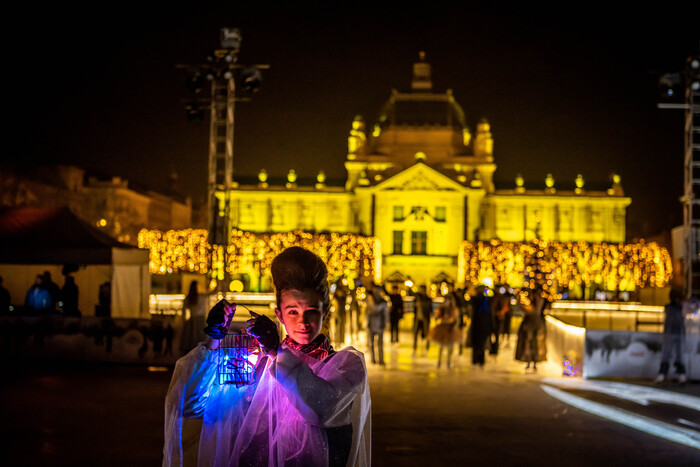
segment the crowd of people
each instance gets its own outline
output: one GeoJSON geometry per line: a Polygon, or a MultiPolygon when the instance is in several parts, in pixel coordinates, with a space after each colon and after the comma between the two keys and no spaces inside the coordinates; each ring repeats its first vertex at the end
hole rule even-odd
{"type": "Polygon", "coordinates": [[[63,286],[61,287],[53,281],[50,271],[45,271],[36,276],[34,282],[27,291],[24,301],[24,308],[25,312],[39,314],[45,314],[60,313],[66,316],[82,316],[79,307],[79,289],[75,282],[75,278],[70,274],[65,274],[63,286]]]}
{"type": "Polygon", "coordinates": [[[497,356],[502,347],[511,348],[511,333],[516,332],[517,341],[513,358],[526,364],[525,370],[537,371],[537,363],[546,360],[546,348],[544,315],[550,304],[540,289],[514,291],[506,285],[491,287],[482,284],[474,287],[456,289],[452,283],[440,284],[429,293],[427,285],[422,284],[414,288],[400,283],[377,284],[371,281],[357,282],[352,289],[344,278],[331,286],[334,322],[333,342],[340,346],[360,341],[360,332],[366,332],[368,359],[371,363],[385,366],[384,332],[388,329],[388,345],[399,344],[399,328],[411,329],[413,355],[427,356],[431,344],[438,347],[437,366],[451,368],[455,351],[461,356],[465,348],[471,348],[472,364],[481,368],[487,363],[486,355],[497,356]],[[511,328],[515,314],[522,319],[517,330],[511,328]],[[410,327],[401,325],[404,319],[413,319],[410,327]]]}
{"type": "MultiPolygon", "coordinates": [[[[4,287],[2,278],[0,275],[0,315],[34,316],[39,315],[51,315],[55,314],[70,317],[79,317],[83,315],[79,305],[79,296],[80,292],[74,276],[71,271],[64,268],[63,274],[63,283],[61,287],[54,281],[50,271],[45,271],[36,275],[32,283],[23,297],[13,299],[8,289],[4,287]]],[[[111,290],[110,282],[106,282],[100,285],[98,295],[98,304],[95,311],[96,316],[110,317],[111,290]]]]}

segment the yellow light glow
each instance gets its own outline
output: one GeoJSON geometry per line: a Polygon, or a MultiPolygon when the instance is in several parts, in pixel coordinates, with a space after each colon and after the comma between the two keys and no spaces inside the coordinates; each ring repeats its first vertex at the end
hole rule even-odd
{"type": "Polygon", "coordinates": [[[508,284],[512,287],[532,287],[537,283],[543,286],[545,293],[552,299],[560,298],[558,294],[561,288],[570,288],[595,283],[608,290],[630,290],[648,285],[656,287],[664,287],[672,277],[672,265],[670,256],[667,250],[655,243],[608,244],[604,243],[535,241],[530,243],[491,241],[485,242],[463,242],[458,257],[458,277],[461,283],[483,283],[484,278],[491,278],[495,283],[508,284]]]}
{"type": "Polygon", "coordinates": [[[230,242],[225,253],[223,247],[218,245],[210,246],[207,241],[208,232],[203,229],[172,230],[164,232],[144,229],[139,233],[138,244],[140,248],[147,248],[151,251],[149,269],[152,274],[163,274],[177,272],[209,273],[210,265],[214,270],[216,279],[224,280],[224,266],[230,274],[270,275],[270,265],[275,256],[290,246],[299,246],[311,250],[322,258],[327,264],[330,278],[345,277],[349,272],[359,277],[370,276],[377,282],[381,280],[381,244],[378,239],[354,234],[317,234],[301,231],[282,233],[266,233],[258,234],[237,230],[232,230],[230,242]]]}

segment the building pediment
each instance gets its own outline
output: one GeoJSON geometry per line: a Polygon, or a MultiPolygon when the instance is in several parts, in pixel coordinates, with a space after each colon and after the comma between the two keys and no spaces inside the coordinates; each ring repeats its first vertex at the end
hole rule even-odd
{"type": "Polygon", "coordinates": [[[456,192],[469,190],[467,188],[423,163],[419,162],[412,166],[396,174],[373,187],[371,191],[451,191],[456,192]]]}

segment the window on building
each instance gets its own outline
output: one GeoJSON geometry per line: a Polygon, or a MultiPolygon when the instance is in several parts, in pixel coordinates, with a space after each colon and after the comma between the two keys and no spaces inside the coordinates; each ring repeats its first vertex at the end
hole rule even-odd
{"type": "Polygon", "coordinates": [[[401,221],[404,219],[403,212],[403,206],[394,206],[393,209],[393,220],[396,221],[401,221]]]}
{"type": "Polygon", "coordinates": [[[435,221],[440,222],[445,222],[446,220],[446,207],[444,206],[437,206],[435,209],[435,221]]]}
{"type": "Polygon", "coordinates": [[[284,206],[280,204],[276,204],[272,206],[272,225],[276,227],[281,227],[284,223],[284,206]]]}
{"type": "Polygon", "coordinates": [[[417,255],[423,255],[427,254],[427,231],[413,231],[411,234],[411,250],[412,254],[417,255]]]}
{"type": "Polygon", "coordinates": [[[403,254],[403,231],[393,231],[393,254],[403,254]]]}
{"type": "Polygon", "coordinates": [[[329,208],[328,223],[329,227],[337,227],[341,225],[341,220],[343,219],[343,215],[345,215],[344,211],[341,210],[341,206],[337,203],[334,202],[329,204],[329,208]]]}

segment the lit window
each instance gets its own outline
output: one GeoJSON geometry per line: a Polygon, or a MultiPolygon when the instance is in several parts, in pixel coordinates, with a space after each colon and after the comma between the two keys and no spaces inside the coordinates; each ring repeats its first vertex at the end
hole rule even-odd
{"type": "Polygon", "coordinates": [[[444,206],[437,206],[435,212],[435,221],[441,222],[445,222],[446,218],[446,207],[444,206]]]}
{"type": "Polygon", "coordinates": [[[403,254],[403,231],[393,231],[393,254],[403,254]]]}
{"type": "Polygon", "coordinates": [[[403,206],[394,206],[393,211],[393,220],[396,221],[402,221],[404,217],[403,214],[403,206]]]}
{"type": "Polygon", "coordinates": [[[413,231],[411,234],[411,250],[412,254],[417,255],[423,255],[427,254],[427,231],[413,231]]]}

